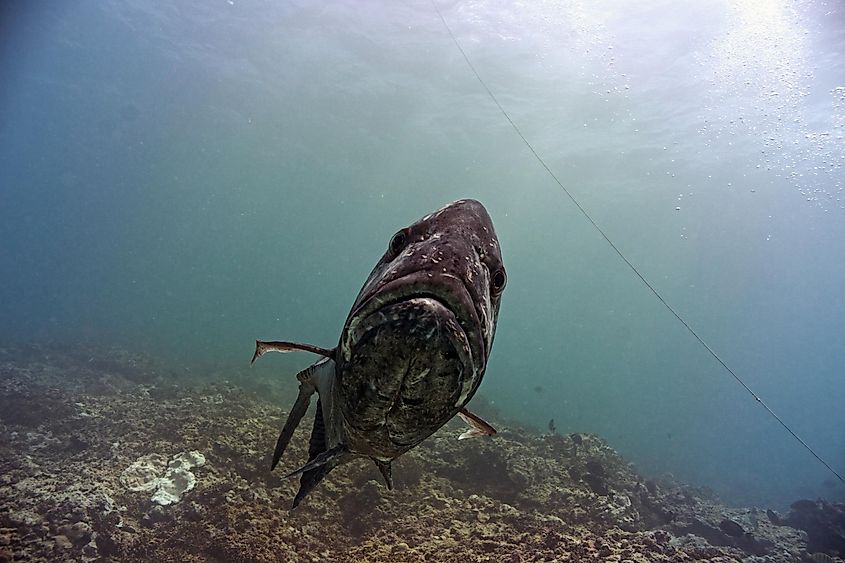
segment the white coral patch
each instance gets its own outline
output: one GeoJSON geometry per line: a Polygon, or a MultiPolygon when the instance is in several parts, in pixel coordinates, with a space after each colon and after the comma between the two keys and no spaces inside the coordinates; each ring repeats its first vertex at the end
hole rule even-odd
{"type": "Polygon", "coordinates": [[[199,467],[205,464],[206,458],[198,451],[194,450],[189,452],[183,452],[174,456],[171,460],[168,465],[171,468],[182,468],[186,470],[189,470],[194,467],[199,467]]]}
{"type": "Polygon", "coordinates": [[[175,503],[179,501],[185,493],[193,489],[196,484],[196,476],[186,469],[170,467],[167,471],[164,477],[159,480],[159,488],[150,500],[161,505],[167,505],[175,503]]]}
{"type": "Polygon", "coordinates": [[[143,492],[155,490],[158,486],[159,476],[165,468],[165,459],[161,456],[157,454],[151,454],[140,458],[128,466],[123,472],[120,477],[121,483],[131,491],[138,492],[143,492]]]}
{"type": "Polygon", "coordinates": [[[163,505],[168,505],[178,502],[184,494],[195,487],[197,481],[195,476],[190,469],[204,465],[206,461],[204,455],[197,451],[178,453],[172,457],[169,463],[165,464],[165,458],[158,454],[152,454],[139,458],[124,470],[121,476],[121,483],[131,491],[140,492],[155,491],[150,501],[163,505]]]}

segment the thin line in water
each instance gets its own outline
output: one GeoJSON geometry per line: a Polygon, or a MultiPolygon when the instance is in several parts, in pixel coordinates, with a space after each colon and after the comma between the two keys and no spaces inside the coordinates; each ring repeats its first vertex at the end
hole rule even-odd
{"type": "Polygon", "coordinates": [[[497,107],[513,129],[542,167],[551,177],[587,220],[605,240],[618,256],[654,295],[659,301],[733,378],[802,446],[818,461],[845,485],[845,478],[817,453],[763,401],[761,397],[745,383],[698,334],[682,316],[674,309],[621,251],[574,196],[562,183],[524,135],[483,79],[460,44],[434,0],[429,0],[452,40],[477,80],[497,107]]]}

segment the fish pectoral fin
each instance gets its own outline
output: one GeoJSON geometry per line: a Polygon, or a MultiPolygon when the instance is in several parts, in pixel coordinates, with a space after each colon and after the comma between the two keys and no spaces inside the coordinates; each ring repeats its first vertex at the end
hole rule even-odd
{"type": "Polygon", "coordinates": [[[256,340],[256,346],[254,354],[250,363],[251,366],[256,360],[267,352],[280,352],[284,353],[294,351],[306,351],[334,359],[335,353],[335,349],[328,349],[308,344],[283,341],[264,341],[256,340]]]}
{"type": "Polygon", "coordinates": [[[285,478],[288,478],[309,471],[318,467],[325,466],[330,469],[338,465],[343,462],[349,452],[346,444],[340,444],[320,454],[300,468],[286,475],[285,478]]]}
{"type": "Polygon", "coordinates": [[[460,417],[470,428],[461,434],[458,439],[461,440],[481,436],[490,436],[496,434],[497,432],[491,425],[464,407],[457,413],[460,417]]]}
{"type": "Polygon", "coordinates": [[[377,466],[383,477],[387,486],[388,490],[392,490],[393,488],[392,471],[391,460],[386,461],[382,461],[375,458],[371,458],[377,466]]]}

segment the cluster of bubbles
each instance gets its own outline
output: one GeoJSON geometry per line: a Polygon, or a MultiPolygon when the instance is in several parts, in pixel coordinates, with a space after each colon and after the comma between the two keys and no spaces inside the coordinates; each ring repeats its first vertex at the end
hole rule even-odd
{"type": "Polygon", "coordinates": [[[722,144],[741,137],[756,143],[756,168],[769,172],[772,179],[786,179],[805,199],[826,211],[845,208],[845,196],[841,169],[845,163],[845,87],[830,89],[831,103],[826,110],[810,102],[819,96],[813,90],[817,81],[811,37],[816,30],[809,30],[812,19],[805,4],[800,2],[776,1],[765,4],[766,9],[760,11],[761,3],[747,1],[734,3],[730,27],[701,64],[702,72],[709,82],[710,97],[703,111],[703,124],[698,132],[714,142],[722,144]]]}

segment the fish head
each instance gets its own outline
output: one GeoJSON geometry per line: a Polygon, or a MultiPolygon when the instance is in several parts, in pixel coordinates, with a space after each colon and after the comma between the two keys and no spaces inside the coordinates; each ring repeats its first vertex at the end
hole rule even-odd
{"type": "MultiPolygon", "coordinates": [[[[393,235],[384,254],[374,268],[354,304],[342,331],[338,349],[338,375],[348,408],[345,414],[354,424],[371,429],[394,422],[407,415],[401,426],[411,429],[415,422],[408,417],[428,417],[438,428],[469,401],[481,381],[492,347],[501,298],[507,280],[499,245],[490,216],[480,202],[467,199],[448,204],[393,235]]],[[[392,428],[394,437],[402,428],[392,428]]]]}

